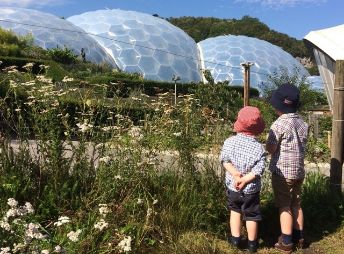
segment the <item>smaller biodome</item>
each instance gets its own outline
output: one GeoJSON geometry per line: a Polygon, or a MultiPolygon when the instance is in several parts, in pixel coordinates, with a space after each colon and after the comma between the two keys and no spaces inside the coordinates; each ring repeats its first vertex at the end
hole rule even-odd
{"type": "Polygon", "coordinates": [[[83,30],[64,19],[58,17],[47,13],[40,12],[35,10],[20,8],[12,8],[2,7],[0,10],[1,21],[0,19],[0,27],[4,29],[13,31],[15,34],[23,36],[30,34],[33,36],[34,44],[45,49],[55,48],[57,47],[62,48],[66,47],[70,49],[77,55],[81,55],[81,49],[83,48],[86,55],[86,59],[92,62],[99,63],[108,63],[115,67],[115,63],[113,60],[107,53],[93,38],[86,34],[83,30]]]}
{"type": "Polygon", "coordinates": [[[241,85],[244,83],[243,76],[243,68],[241,67],[241,63],[249,62],[253,63],[250,69],[250,81],[252,87],[259,88],[259,84],[267,80],[267,77],[275,72],[278,72],[281,68],[290,75],[294,74],[296,70],[300,76],[309,76],[307,70],[292,56],[279,47],[263,40],[245,36],[226,35],[206,39],[198,43],[200,51],[201,61],[204,65],[202,68],[210,70],[215,82],[220,82],[227,81],[232,85],[241,85]]]}
{"type": "Polygon", "coordinates": [[[111,10],[101,10],[89,12],[70,17],[66,19],[89,33],[94,34],[93,38],[99,42],[113,58],[120,69],[127,72],[137,72],[143,74],[145,79],[164,81],[171,81],[173,75],[179,76],[182,82],[197,82],[201,80],[200,67],[198,60],[198,53],[197,46],[194,40],[183,31],[163,19],[147,14],[131,11],[127,11],[116,9],[111,10]]]}
{"type": "Polygon", "coordinates": [[[322,90],[323,92],[325,88],[324,83],[321,77],[322,76],[311,76],[307,77],[307,83],[308,81],[311,87],[312,88],[318,90],[322,90]]]}

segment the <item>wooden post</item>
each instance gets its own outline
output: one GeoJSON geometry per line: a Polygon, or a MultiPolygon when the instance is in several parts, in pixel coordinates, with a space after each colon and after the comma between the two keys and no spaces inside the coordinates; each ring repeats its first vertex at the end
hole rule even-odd
{"type": "Polygon", "coordinates": [[[337,193],[341,193],[342,177],[343,153],[344,144],[343,146],[344,120],[344,60],[337,60],[336,63],[334,93],[333,113],[332,130],[331,158],[330,177],[331,189],[337,193]]]}
{"type": "Polygon", "coordinates": [[[240,64],[244,67],[244,106],[249,106],[249,99],[250,81],[250,66],[253,64],[250,62],[240,64]]]}

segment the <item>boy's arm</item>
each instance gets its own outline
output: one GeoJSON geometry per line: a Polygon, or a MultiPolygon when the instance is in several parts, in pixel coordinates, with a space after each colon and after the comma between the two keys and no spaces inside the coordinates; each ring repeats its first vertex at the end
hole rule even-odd
{"type": "Polygon", "coordinates": [[[274,154],[276,151],[278,147],[278,144],[271,144],[267,143],[266,145],[266,149],[270,154],[274,154]]]}
{"type": "Polygon", "coordinates": [[[280,135],[276,129],[275,131],[273,127],[271,127],[270,131],[269,129],[268,137],[266,143],[266,149],[270,154],[274,154],[277,150],[279,145],[279,143],[281,139],[280,135]]]}
{"type": "Polygon", "coordinates": [[[231,162],[222,162],[223,166],[226,170],[227,171],[231,174],[236,181],[241,177],[241,173],[235,168],[231,162]]]}
{"type": "Polygon", "coordinates": [[[240,190],[247,184],[251,182],[258,177],[262,177],[263,173],[264,173],[266,158],[266,154],[263,150],[261,156],[260,154],[260,158],[257,162],[252,169],[250,173],[247,174],[238,180],[236,188],[239,190],[240,190]]]}

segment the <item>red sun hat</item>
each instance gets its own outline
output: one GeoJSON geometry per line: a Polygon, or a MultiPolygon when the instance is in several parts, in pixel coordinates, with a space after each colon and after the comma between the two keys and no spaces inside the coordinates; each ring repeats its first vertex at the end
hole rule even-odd
{"type": "Polygon", "coordinates": [[[236,121],[234,124],[234,128],[235,132],[253,136],[257,136],[263,132],[265,127],[265,123],[262,117],[261,113],[257,107],[250,106],[246,106],[238,112],[238,116],[236,121]]]}

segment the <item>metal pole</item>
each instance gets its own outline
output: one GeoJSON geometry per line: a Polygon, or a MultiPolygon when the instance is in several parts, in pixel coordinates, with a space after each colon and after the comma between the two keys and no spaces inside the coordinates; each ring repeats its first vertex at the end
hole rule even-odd
{"type": "Polygon", "coordinates": [[[174,102],[176,106],[177,103],[177,80],[178,82],[181,78],[179,76],[173,75],[172,78],[172,82],[173,80],[175,85],[174,98],[174,102]]]}
{"type": "Polygon", "coordinates": [[[344,60],[337,60],[336,63],[335,77],[333,105],[332,135],[331,154],[330,176],[331,190],[337,193],[341,193],[342,177],[343,156],[344,126],[344,60]]]}

